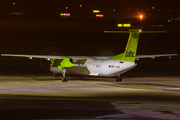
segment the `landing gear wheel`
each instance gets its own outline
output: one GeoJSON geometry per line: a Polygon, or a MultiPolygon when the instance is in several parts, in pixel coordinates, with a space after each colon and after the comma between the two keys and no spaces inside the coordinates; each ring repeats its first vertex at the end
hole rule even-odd
{"type": "Polygon", "coordinates": [[[58,77],[58,75],[56,74],[54,74],[54,77],[58,77]]]}
{"type": "Polygon", "coordinates": [[[119,74],[116,78],[116,82],[122,82],[122,78],[119,74]]]}
{"type": "Polygon", "coordinates": [[[68,78],[66,77],[62,77],[62,82],[68,82],[68,78]]]}

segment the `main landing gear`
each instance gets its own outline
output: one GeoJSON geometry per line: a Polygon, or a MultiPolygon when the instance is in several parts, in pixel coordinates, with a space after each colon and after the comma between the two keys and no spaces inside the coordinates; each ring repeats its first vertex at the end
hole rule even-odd
{"type": "Polygon", "coordinates": [[[57,75],[55,72],[54,77],[58,77],[58,73],[57,75]]]}
{"type": "Polygon", "coordinates": [[[118,76],[117,74],[116,81],[117,82],[122,82],[122,78],[120,74],[118,76]]]}
{"type": "Polygon", "coordinates": [[[65,75],[66,69],[63,68],[62,73],[63,77],[62,75],[62,82],[68,82],[68,79],[65,75]]]}

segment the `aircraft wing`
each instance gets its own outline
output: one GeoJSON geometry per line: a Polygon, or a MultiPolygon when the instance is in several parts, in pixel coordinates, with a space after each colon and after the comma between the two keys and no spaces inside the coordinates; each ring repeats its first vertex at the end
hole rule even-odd
{"type": "Polygon", "coordinates": [[[154,59],[156,57],[171,56],[177,56],[179,54],[160,54],[158,55],[136,55],[136,59],[138,60],[140,58],[149,58],[154,59]]]}
{"type": "MultiPolygon", "coordinates": [[[[26,57],[30,59],[35,58],[43,58],[47,60],[54,59],[63,59],[63,56],[59,56],[47,55],[26,55],[12,54],[1,54],[1,56],[5,56],[18,57],[26,57]]],[[[160,54],[158,55],[136,55],[136,59],[138,60],[140,58],[149,58],[154,59],[156,57],[171,56],[175,56],[179,54],[160,54]]],[[[80,60],[78,59],[85,60],[89,57],[87,56],[67,56],[65,57],[69,57],[74,60],[80,60]]],[[[113,56],[90,56],[98,59],[107,59],[113,56]]]]}
{"type": "MultiPolygon", "coordinates": [[[[63,59],[63,56],[59,56],[47,55],[26,55],[12,54],[1,54],[1,56],[5,56],[16,57],[26,57],[30,59],[35,58],[43,58],[47,60],[54,59],[63,59]]],[[[67,56],[65,57],[69,57],[75,60],[81,59],[85,60],[83,59],[88,59],[84,56],[67,56]]]]}

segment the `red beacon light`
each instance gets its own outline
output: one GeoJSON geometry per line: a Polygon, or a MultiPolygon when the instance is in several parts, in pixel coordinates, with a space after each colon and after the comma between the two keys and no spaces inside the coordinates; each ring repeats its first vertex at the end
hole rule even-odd
{"type": "Polygon", "coordinates": [[[70,13],[60,13],[60,16],[70,16],[70,13]]]}
{"type": "Polygon", "coordinates": [[[96,14],[96,17],[103,17],[103,14],[96,14]]]}

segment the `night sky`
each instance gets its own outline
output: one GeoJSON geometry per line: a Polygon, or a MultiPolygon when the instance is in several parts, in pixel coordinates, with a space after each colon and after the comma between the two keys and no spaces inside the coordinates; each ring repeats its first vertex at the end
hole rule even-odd
{"type": "MultiPolygon", "coordinates": [[[[38,0],[35,1],[25,0],[0,0],[0,38],[1,42],[0,47],[0,53],[27,54],[51,54],[56,53],[60,55],[88,55],[88,56],[109,54],[114,55],[124,52],[128,37],[128,34],[105,34],[104,30],[119,30],[126,31],[130,29],[136,28],[144,30],[167,31],[167,33],[161,34],[141,34],[140,37],[137,54],[157,54],[176,53],[180,53],[179,45],[180,36],[179,38],[180,16],[180,10],[178,6],[178,0],[145,0],[147,1],[139,0],[136,1],[132,0],[88,0],[71,0],[73,1],[61,0],[57,1],[51,0],[42,1],[38,0]],[[130,28],[122,27],[117,27],[117,24],[123,24],[126,23],[132,24],[130,28]],[[96,17],[96,13],[93,13],[93,10],[100,10],[99,14],[103,14],[102,18],[96,17]],[[62,13],[70,13],[70,17],[65,16],[65,17],[59,15],[62,13]],[[143,18],[141,21],[139,17],[142,13],[143,18]]],[[[13,58],[1,57],[1,60],[17,59],[18,58],[13,58]]]]}
{"type": "MultiPolygon", "coordinates": [[[[0,3],[0,53],[17,54],[34,54],[38,55],[43,54],[74,55],[91,56],[98,55],[116,55],[124,52],[129,34],[105,34],[104,30],[126,31],[130,29],[141,29],[144,31],[167,31],[167,33],[145,34],[140,34],[140,36],[137,53],[139,55],[143,55],[180,53],[179,45],[180,45],[179,29],[180,25],[180,15],[179,0],[135,0],[88,0],[74,0],[70,1],[66,0],[60,0],[56,1],[52,0],[38,0],[34,1],[26,0],[7,0],[9,1],[2,0],[0,3]],[[117,24],[123,24],[128,22],[132,27],[117,27],[117,24]],[[99,14],[103,14],[102,18],[96,17],[96,13],[93,13],[93,10],[100,10],[99,14]],[[60,16],[61,13],[70,13],[69,17],[60,16]],[[143,14],[143,19],[138,18],[143,14]]],[[[180,63],[179,64],[180,56],[170,58],[166,57],[158,58],[156,60],[144,59],[137,61],[138,65],[136,68],[122,75],[128,77],[158,75],[171,75],[178,76],[180,73],[179,69],[180,63]]],[[[18,75],[37,74],[39,75],[42,68],[44,69],[42,60],[37,59],[29,60],[26,58],[0,57],[0,74],[5,75],[13,74],[18,75]]],[[[49,62],[45,65],[48,66],[46,70],[49,75],[49,62]]],[[[44,71],[40,73],[44,73],[44,71]]]]}

